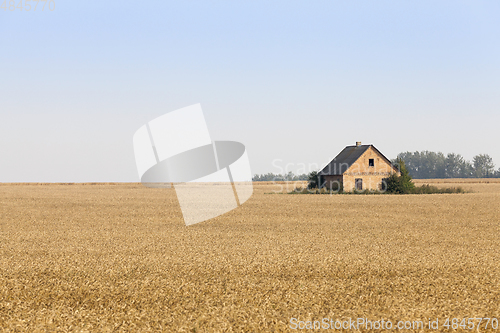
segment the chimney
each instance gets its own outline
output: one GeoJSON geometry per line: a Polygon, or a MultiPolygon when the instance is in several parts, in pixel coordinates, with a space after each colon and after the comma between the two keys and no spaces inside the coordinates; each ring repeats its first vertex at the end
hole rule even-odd
{"type": "Polygon", "coordinates": [[[356,147],[357,147],[361,146],[361,142],[356,142],[356,147]]]}

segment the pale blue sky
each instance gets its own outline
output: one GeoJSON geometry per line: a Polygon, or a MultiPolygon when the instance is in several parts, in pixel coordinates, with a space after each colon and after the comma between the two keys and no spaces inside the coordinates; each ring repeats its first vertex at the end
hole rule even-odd
{"type": "Polygon", "coordinates": [[[35,182],[138,181],[132,146],[132,134],[146,122],[167,112],[200,102],[213,139],[239,141],[247,146],[253,173],[280,172],[274,165],[321,165],[331,159],[345,146],[360,141],[374,144],[391,159],[402,151],[426,150],[462,153],[468,160],[478,153],[489,153],[500,168],[499,130],[500,113],[500,1],[291,1],[67,1],[55,0],[55,10],[20,11],[0,11],[0,182],[35,182]]]}

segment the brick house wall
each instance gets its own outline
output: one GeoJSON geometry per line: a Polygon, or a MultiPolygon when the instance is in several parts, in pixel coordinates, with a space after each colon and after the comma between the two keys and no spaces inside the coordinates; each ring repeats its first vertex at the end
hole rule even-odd
{"type": "Polygon", "coordinates": [[[382,184],[382,180],[388,177],[391,173],[398,172],[377,150],[372,147],[370,147],[366,152],[362,154],[356,162],[352,164],[346,172],[342,176],[344,191],[352,191],[355,187],[356,183],[356,179],[361,179],[362,183],[362,190],[384,190],[382,184]],[[370,166],[370,160],[373,160],[373,166],[370,166]]]}

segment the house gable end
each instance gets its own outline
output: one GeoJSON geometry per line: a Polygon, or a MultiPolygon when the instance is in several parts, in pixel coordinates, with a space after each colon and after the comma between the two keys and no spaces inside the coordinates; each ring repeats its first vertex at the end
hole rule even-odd
{"type": "Polygon", "coordinates": [[[398,173],[398,171],[386,157],[377,149],[374,146],[370,145],[368,149],[359,156],[355,162],[351,164],[349,168],[343,174],[350,175],[356,175],[360,176],[365,175],[372,175],[387,176],[394,172],[398,173]]]}

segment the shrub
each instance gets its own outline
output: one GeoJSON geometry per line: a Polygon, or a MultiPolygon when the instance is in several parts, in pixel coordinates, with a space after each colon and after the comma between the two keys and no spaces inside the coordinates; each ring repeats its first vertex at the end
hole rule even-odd
{"type": "Polygon", "coordinates": [[[396,162],[396,166],[401,174],[400,176],[394,173],[384,180],[386,183],[387,187],[386,191],[389,193],[406,194],[411,193],[415,189],[415,185],[412,181],[412,178],[406,168],[405,163],[402,159],[398,158],[396,162]]]}
{"type": "Polygon", "coordinates": [[[452,188],[439,188],[435,186],[432,186],[428,184],[419,187],[417,187],[410,193],[417,194],[443,194],[462,193],[466,193],[466,192],[462,187],[452,188]]]}
{"type": "Polygon", "coordinates": [[[314,189],[319,187],[320,176],[319,176],[317,171],[312,171],[308,176],[308,189],[314,189]]]}

